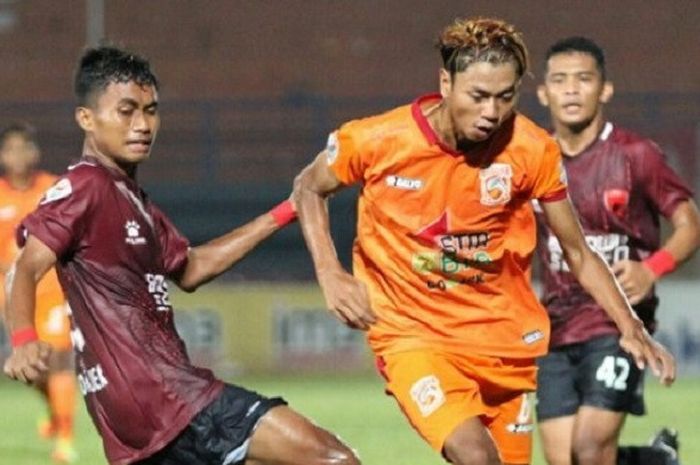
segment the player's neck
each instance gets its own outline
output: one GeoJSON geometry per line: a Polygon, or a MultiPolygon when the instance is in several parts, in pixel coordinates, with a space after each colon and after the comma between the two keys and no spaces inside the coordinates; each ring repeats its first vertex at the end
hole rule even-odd
{"type": "Polygon", "coordinates": [[[562,153],[567,156],[573,157],[579,155],[583,152],[592,144],[596,141],[605,123],[603,116],[600,112],[590,121],[580,125],[567,125],[554,122],[554,135],[560,146],[562,153]]]}
{"type": "Polygon", "coordinates": [[[96,148],[90,140],[86,140],[83,149],[83,155],[95,158],[98,161],[103,165],[124,176],[136,180],[137,164],[121,163],[111,157],[106,155],[96,148]]]}

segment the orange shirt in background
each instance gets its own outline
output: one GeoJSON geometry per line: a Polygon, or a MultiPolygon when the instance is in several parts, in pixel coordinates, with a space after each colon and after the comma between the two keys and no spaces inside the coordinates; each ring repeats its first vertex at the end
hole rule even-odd
{"type": "Polygon", "coordinates": [[[369,343],[377,355],[426,348],[464,354],[476,354],[512,358],[532,358],[546,353],[549,337],[549,320],[530,286],[530,261],[535,245],[535,223],[529,200],[552,201],[566,198],[566,181],[557,144],[545,131],[518,113],[494,135],[487,150],[490,162],[471,167],[462,155],[441,144],[422,112],[422,105],[439,103],[440,95],[430,95],[381,115],[349,122],[331,135],[326,150],[330,167],[343,184],[363,183],[358,205],[357,235],[353,253],[354,275],[368,286],[372,307],[379,319],[369,332],[369,343]]]}
{"type": "MultiPolygon", "coordinates": [[[[15,237],[16,228],[24,217],[36,208],[45,192],[53,185],[58,177],[40,170],[35,175],[30,187],[25,190],[18,190],[14,188],[4,179],[0,179],[0,279],[3,284],[5,276],[4,271],[10,267],[18,253],[15,237]]],[[[47,295],[63,295],[54,269],[52,268],[42,280],[37,289],[37,299],[47,295]]],[[[0,285],[0,301],[4,306],[4,285],[0,285]]]]}

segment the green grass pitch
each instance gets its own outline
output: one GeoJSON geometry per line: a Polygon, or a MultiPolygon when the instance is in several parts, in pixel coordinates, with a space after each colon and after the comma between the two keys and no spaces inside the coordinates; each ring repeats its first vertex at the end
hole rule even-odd
{"type": "MultiPolygon", "coordinates": [[[[359,451],[364,465],[436,465],[445,463],[411,429],[401,415],[393,400],[383,394],[380,378],[369,375],[358,377],[327,375],[305,377],[243,378],[239,380],[230,380],[268,395],[282,394],[294,408],[315,420],[319,424],[334,431],[359,451]]],[[[700,379],[682,379],[671,389],[660,387],[655,380],[649,379],[647,383],[647,402],[650,413],[646,417],[629,419],[623,434],[623,443],[643,444],[659,426],[670,425],[680,429],[681,459],[684,465],[700,464],[700,397],[700,379]]],[[[43,410],[38,395],[22,385],[3,379],[0,383],[0,464],[33,465],[49,464],[50,445],[35,436],[35,422],[43,410]]],[[[77,443],[81,456],[78,465],[106,465],[100,441],[81,403],[77,423],[77,443]]],[[[536,438],[533,465],[544,465],[536,438]]]]}

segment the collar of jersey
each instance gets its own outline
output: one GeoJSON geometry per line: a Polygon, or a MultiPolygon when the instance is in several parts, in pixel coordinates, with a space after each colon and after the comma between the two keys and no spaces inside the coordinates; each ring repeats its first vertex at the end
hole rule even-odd
{"type": "Polygon", "coordinates": [[[111,177],[117,180],[122,181],[133,190],[136,192],[142,192],[142,190],[138,184],[135,180],[113,168],[108,166],[104,164],[97,158],[93,156],[89,155],[83,155],[80,162],[85,162],[92,165],[100,167],[110,173],[111,177]]]}
{"type": "Polygon", "coordinates": [[[438,93],[432,93],[423,95],[414,100],[411,105],[411,111],[414,119],[419,128],[430,145],[436,145],[444,152],[448,153],[449,155],[462,157],[464,154],[444,144],[437,135],[425,116],[422,111],[422,105],[426,102],[432,100],[442,100],[442,96],[438,93]]]}

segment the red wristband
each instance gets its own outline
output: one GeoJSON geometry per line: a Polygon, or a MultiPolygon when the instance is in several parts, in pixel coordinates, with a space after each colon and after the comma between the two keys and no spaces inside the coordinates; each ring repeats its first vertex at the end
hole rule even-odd
{"type": "Polygon", "coordinates": [[[11,345],[14,348],[21,346],[34,341],[38,340],[38,336],[35,329],[31,327],[23,329],[12,332],[10,339],[11,345]]]}
{"type": "Polygon", "coordinates": [[[290,200],[285,200],[273,208],[269,212],[273,217],[277,225],[281,227],[295,220],[297,216],[293,204],[290,200]]]}
{"type": "Polygon", "coordinates": [[[677,264],[675,258],[667,251],[663,249],[660,249],[643,261],[644,265],[652,271],[656,277],[660,277],[675,270],[677,264]]]}

